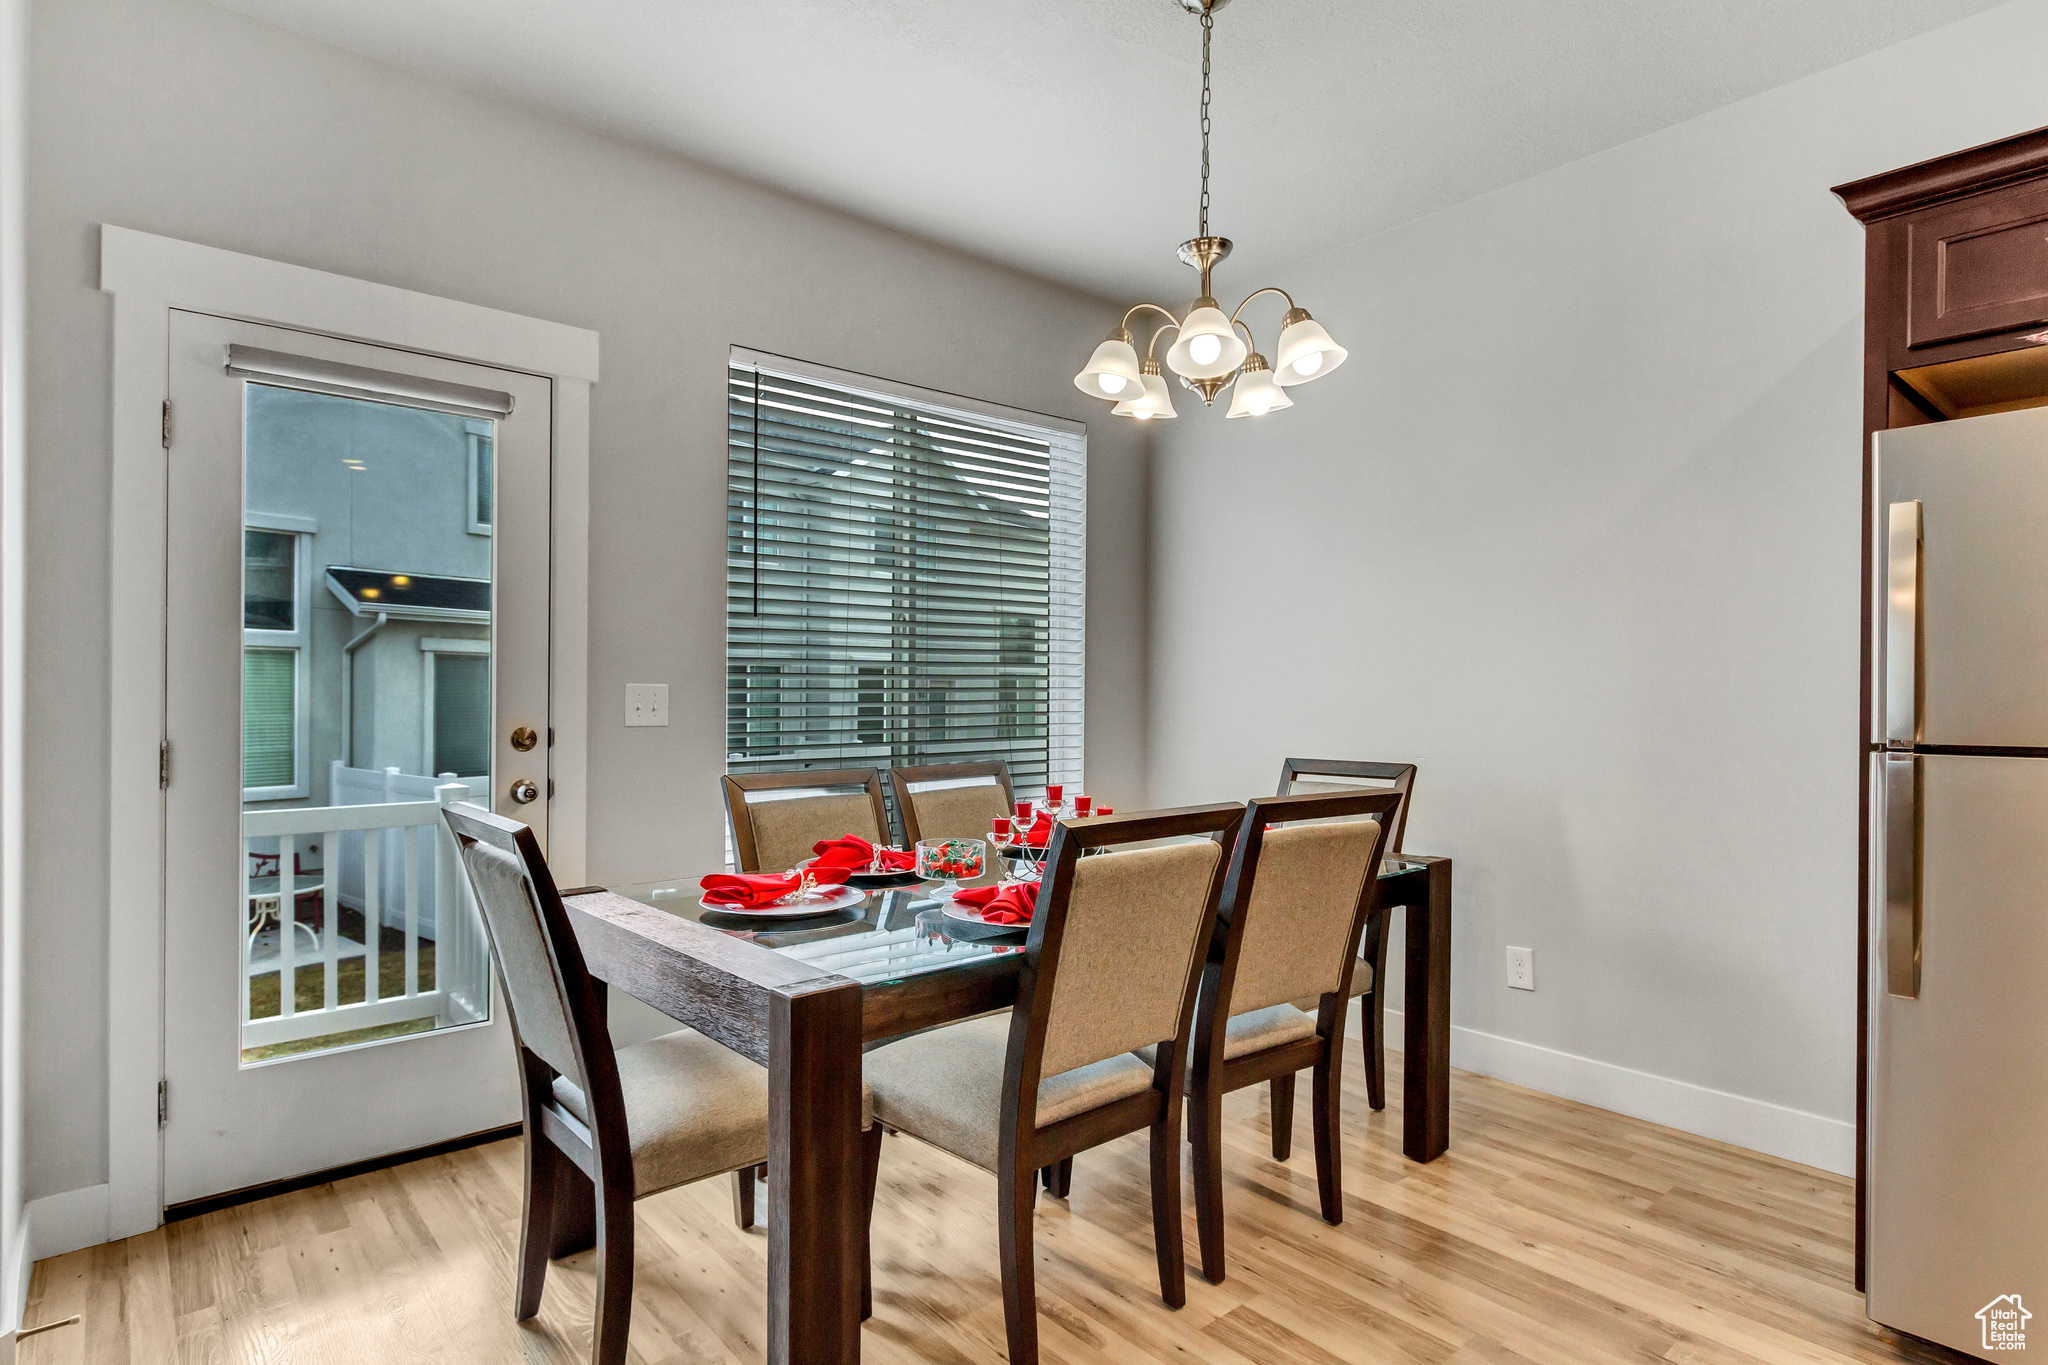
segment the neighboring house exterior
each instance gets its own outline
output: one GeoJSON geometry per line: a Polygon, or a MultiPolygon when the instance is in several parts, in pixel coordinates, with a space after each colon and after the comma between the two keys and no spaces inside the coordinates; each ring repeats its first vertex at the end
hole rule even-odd
{"type": "Polygon", "coordinates": [[[363,798],[331,789],[334,768],[483,778],[488,772],[492,518],[492,424],[447,414],[251,383],[246,406],[244,718],[244,803],[255,808],[341,804],[363,798]]]}

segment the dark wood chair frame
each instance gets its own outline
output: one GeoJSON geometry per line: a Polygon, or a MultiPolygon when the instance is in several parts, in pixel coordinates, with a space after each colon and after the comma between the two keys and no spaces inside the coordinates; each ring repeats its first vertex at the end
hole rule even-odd
{"type": "MultiPolygon", "coordinates": [[[[1380,986],[1386,979],[1388,940],[1386,915],[1373,915],[1367,925],[1362,955],[1373,967],[1372,987],[1361,995],[1361,1047],[1364,1060],[1369,1106],[1376,1111],[1385,1109],[1384,1006],[1385,995],[1380,986]]],[[[1288,796],[1294,780],[1333,776],[1383,781],[1400,799],[1385,852],[1401,853],[1417,765],[1367,761],[1286,758],[1283,764],[1277,795],[1288,796]]]]}
{"type": "MultiPolygon", "coordinates": [[[[549,968],[560,986],[572,1042],[587,1083],[588,1126],[556,1102],[553,1090],[557,1069],[525,1045],[500,966],[501,995],[510,1015],[521,1079],[525,1161],[522,1224],[515,1290],[515,1320],[526,1321],[539,1312],[548,1262],[596,1246],[597,1289],[591,1355],[594,1365],[618,1365],[626,1359],[633,1277],[635,1185],[625,1107],[607,1022],[605,987],[591,976],[559,891],[529,826],[460,803],[442,811],[459,848],[482,842],[516,858],[524,869],[550,957],[549,968]]],[[[720,995],[745,997],[751,985],[766,1014],[770,985],[706,967],[707,1005],[720,995]]],[[[742,1228],[752,1226],[755,1166],[734,1171],[736,1218],[742,1228]]],[[[718,1036],[731,1028],[706,1029],[698,1019],[687,1021],[729,1047],[742,1040],[718,1036]]],[[[483,915],[495,965],[501,961],[499,940],[483,915]]]]}
{"type": "Polygon", "coordinates": [[[1263,1082],[1269,1083],[1273,1158],[1286,1161],[1291,1153],[1295,1079],[1300,1070],[1311,1069],[1315,1156],[1322,1218],[1333,1226],[1342,1222],[1341,1156],[1338,1143],[1341,1091],[1341,1041],[1360,941],[1369,919],[1385,919],[1374,907],[1379,868],[1392,837],[1386,831],[1403,798],[1396,792],[1365,792],[1356,795],[1332,793],[1257,799],[1251,802],[1231,857],[1216,927],[1205,967],[1192,1043],[1188,1122],[1202,1274],[1212,1284],[1225,1277],[1222,1193],[1222,1095],[1263,1082]],[[1319,998],[1315,1035],[1234,1059],[1225,1060],[1227,1032],[1242,945],[1255,924],[1250,909],[1268,824],[1369,815],[1381,821],[1349,928],[1338,988],[1319,998]]]}
{"type": "MultiPolygon", "coordinates": [[[[1230,849],[1246,810],[1231,803],[1058,822],[1049,847],[1042,891],[1026,945],[1004,1074],[997,1164],[1000,1253],[1009,1354],[1012,1365],[1033,1365],[1038,1357],[1033,1218],[1042,1169],[1059,1167],[1070,1171],[1073,1154],[1141,1130],[1150,1129],[1150,1166],[1155,1245],[1162,1298],[1172,1308],[1182,1308],[1186,1300],[1180,1181],[1181,1115],[1185,1061],[1202,969],[1190,970],[1175,1036],[1157,1047],[1152,1086],[1144,1092],[1042,1128],[1035,1126],[1035,1100],[1075,868],[1083,852],[1150,840],[1208,835],[1225,849],[1211,882],[1199,942],[1211,942],[1230,849]]],[[[878,1122],[865,1135],[865,1185],[871,1222],[883,1129],[878,1122]]]]}
{"type": "Polygon", "coordinates": [[[993,777],[1003,792],[1006,811],[1014,808],[1014,794],[1007,762],[1000,760],[889,769],[890,780],[907,847],[912,847],[921,838],[910,787],[912,783],[976,777],[993,777]]]}
{"type": "Polygon", "coordinates": [[[885,843],[894,841],[879,767],[829,770],[804,770],[763,774],[725,775],[722,780],[740,873],[760,873],[753,823],[746,799],[747,792],[802,787],[864,787],[872,803],[877,829],[881,831],[885,843]]]}

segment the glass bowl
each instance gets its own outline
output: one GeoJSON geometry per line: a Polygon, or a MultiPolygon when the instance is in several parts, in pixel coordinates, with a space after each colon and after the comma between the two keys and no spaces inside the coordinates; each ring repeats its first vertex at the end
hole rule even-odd
{"type": "Polygon", "coordinates": [[[918,841],[915,846],[917,875],[928,880],[944,880],[943,893],[949,896],[955,892],[961,879],[971,880],[983,874],[986,843],[978,839],[931,839],[918,841]]]}

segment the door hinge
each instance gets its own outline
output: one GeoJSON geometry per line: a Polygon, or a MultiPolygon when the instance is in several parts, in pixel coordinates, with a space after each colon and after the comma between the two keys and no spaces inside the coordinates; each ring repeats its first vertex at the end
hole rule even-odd
{"type": "Polygon", "coordinates": [[[160,789],[167,789],[170,783],[171,763],[171,743],[167,740],[160,742],[159,765],[159,781],[160,789]]]}
{"type": "Polygon", "coordinates": [[[163,448],[168,450],[172,443],[172,406],[170,401],[167,397],[162,403],[161,420],[161,436],[163,448]]]}
{"type": "Polygon", "coordinates": [[[160,1078],[157,1089],[157,1114],[159,1127],[167,1125],[168,1104],[167,1100],[168,1090],[168,1081],[160,1078]]]}

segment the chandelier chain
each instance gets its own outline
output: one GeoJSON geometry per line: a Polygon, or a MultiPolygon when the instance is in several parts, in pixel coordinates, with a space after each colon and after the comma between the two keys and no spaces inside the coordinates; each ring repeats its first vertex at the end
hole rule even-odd
{"type": "Polygon", "coordinates": [[[1201,188],[1199,208],[1199,236],[1208,237],[1210,200],[1209,183],[1210,170],[1211,96],[1211,37],[1213,29],[1213,12],[1210,5],[1204,4],[1201,15],[1202,33],[1202,83],[1200,104],[1201,158],[1201,188]]]}

